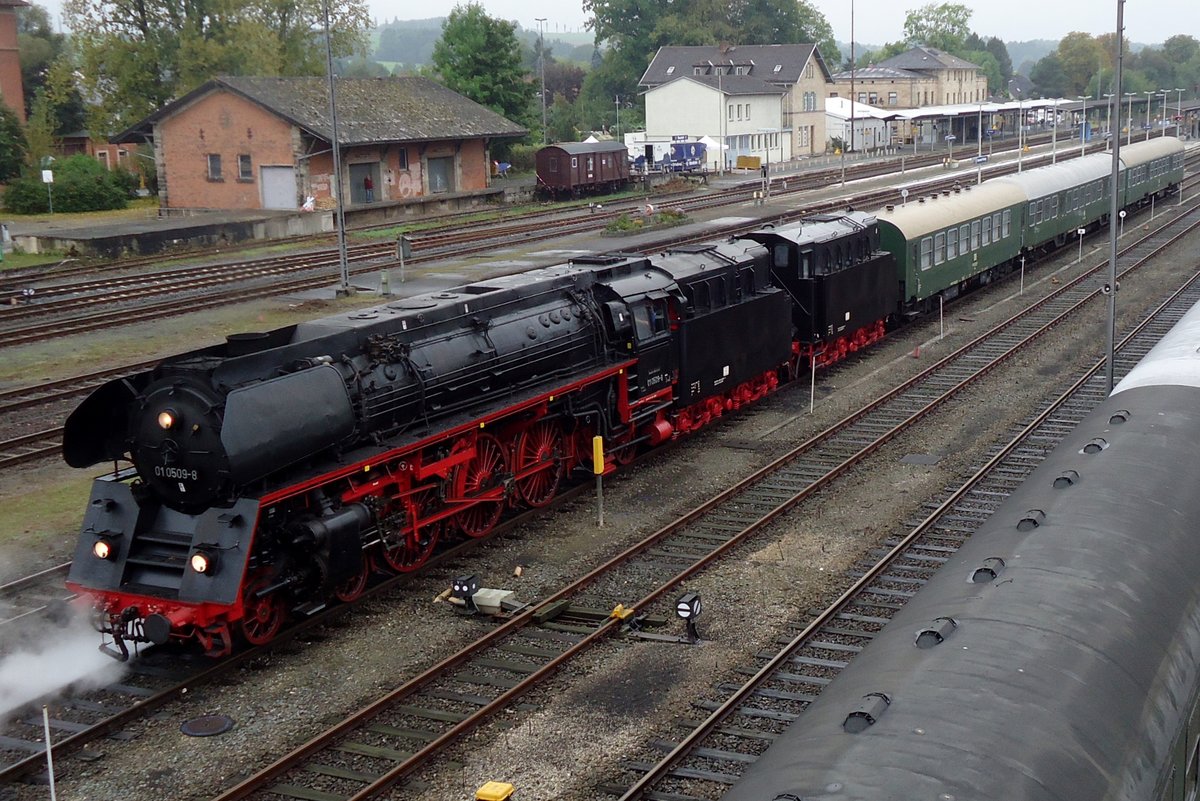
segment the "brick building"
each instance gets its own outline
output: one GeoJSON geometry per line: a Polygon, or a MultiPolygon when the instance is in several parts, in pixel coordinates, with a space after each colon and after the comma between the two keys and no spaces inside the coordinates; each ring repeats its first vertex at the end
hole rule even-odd
{"type": "Polygon", "coordinates": [[[0,97],[16,114],[23,124],[26,120],[24,104],[23,85],[20,65],[17,28],[17,9],[31,6],[24,0],[0,0],[0,97]]]}
{"type": "MultiPolygon", "coordinates": [[[[111,139],[115,143],[153,142],[161,206],[165,208],[226,209],[298,209],[310,196],[318,206],[333,205],[332,127],[329,115],[328,84],[325,78],[220,77],[204,84],[111,139]]],[[[490,144],[494,139],[524,136],[526,129],[431,80],[413,77],[337,79],[337,106],[344,201],[349,204],[368,203],[368,180],[374,201],[400,200],[437,194],[469,193],[489,186],[490,144]]]]}

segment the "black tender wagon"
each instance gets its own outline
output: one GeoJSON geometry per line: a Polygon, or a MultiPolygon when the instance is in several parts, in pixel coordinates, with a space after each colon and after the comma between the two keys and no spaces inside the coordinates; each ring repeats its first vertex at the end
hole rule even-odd
{"type": "Polygon", "coordinates": [[[544,147],[535,154],[538,191],[555,197],[614,192],[628,185],[630,179],[628,151],[624,144],[614,141],[603,142],[559,143],[544,147]]]}

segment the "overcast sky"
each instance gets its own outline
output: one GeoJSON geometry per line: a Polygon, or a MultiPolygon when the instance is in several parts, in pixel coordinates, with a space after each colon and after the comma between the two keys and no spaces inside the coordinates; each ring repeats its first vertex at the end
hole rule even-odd
{"type": "MultiPolygon", "coordinates": [[[[982,36],[998,36],[1006,41],[1058,40],[1073,30],[1096,35],[1116,31],[1116,0],[1008,0],[1004,2],[968,0],[965,4],[974,11],[970,27],[982,36]]],[[[1125,24],[1128,37],[1134,42],[1156,44],[1180,32],[1200,37],[1200,4],[1192,0],[1127,0],[1125,8],[1125,24]]],[[[586,17],[578,0],[480,0],[490,15],[517,21],[528,29],[537,29],[536,17],[547,18],[546,30],[582,30],[586,17]]],[[[906,11],[926,5],[927,0],[855,0],[854,40],[879,45],[901,38],[906,11]]],[[[425,0],[419,4],[406,0],[368,0],[372,13],[379,21],[444,16],[454,8],[457,0],[425,0]]],[[[816,6],[827,18],[838,41],[850,41],[850,0],[814,0],[816,6]]]]}
{"type": "MultiPolygon", "coordinates": [[[[998,1],[967,0],[965,4],[974,10],[970,27],[982,36],[998,36],[1006,41],[1058,40],[1073,30],[1096,35],[1116,31],[1116,0],[1006,0],[998,1]]],[[[1128,37],[1134,42],[1157,45],[1178,32],[1200,37],[1200,4],[1194,0],[1127,0],[1125,8],[1125,24],[1128,37]]],[[[579,0],[480,0],[490,15],[516,21],[530,30],[536,30],[538,17],[546,18],[546,30],[583,30],[586,18],[579,0]]],[[[854,41],[880,45],[900,39],[906,12],[926,4],[930,0],[855,0],[854,41]]],[[[447,16],[459,0],[367,0],[372,15],[379,21],[447,16]]],[[[836,40],[847,42],[851,39],[850,0],[813,0],[832,26],[836,40]]],[[[32,0],[58,16],[62,0],[32,0]]]]}

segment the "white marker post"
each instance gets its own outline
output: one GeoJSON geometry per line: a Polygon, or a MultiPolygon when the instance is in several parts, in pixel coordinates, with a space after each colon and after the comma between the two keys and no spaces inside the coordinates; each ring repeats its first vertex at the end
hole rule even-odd
{"type": "Polygon", "coordinates": [[[56,793],[54,769],[52,755],[52,748],[48,710],[48,706],[43,705],[43,720],[44,728],[45,748],[48,767],[48,775],[51,801],[56,801],[56,793]]]}
{"type": "Polygon", "coordinates": [[[815,403],[815,352],[810,357],[810,414],[813,414],[815,403]]]}
{"type": "Polygon", "coordinates": [[[53,214],[52,190],[53,178],[53,171],[49,169],[43,169],[41,172],[42,178],[42,182],[47,185],[48,197],[48,203],[49,213],[53,214]]]}
{"type": "Polygon", "coordinates": [[[411,242],[406,236],[402,235],[397,239],[397,254],[400,264],[400,282],[404,283],[406,279],[405,274],[405,260],[412,256],[411,242]]]}

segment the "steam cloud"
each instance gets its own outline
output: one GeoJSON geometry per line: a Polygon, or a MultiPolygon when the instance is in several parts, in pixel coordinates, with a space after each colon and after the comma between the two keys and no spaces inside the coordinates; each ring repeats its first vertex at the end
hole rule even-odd
{"type": "Polygon", "coordinates": [[[0,720],[7,720],[14,711],[36,699],[57,693],[71,686],[78,688],[96,687],[116,681],[125,673],[125,667],[98,650],[99,636],[81,616],[76,615],[66,627],[49,626],[44,628],[42,641],[26,645],[6,644],[4,657],[0,657],[0,720]]]}

